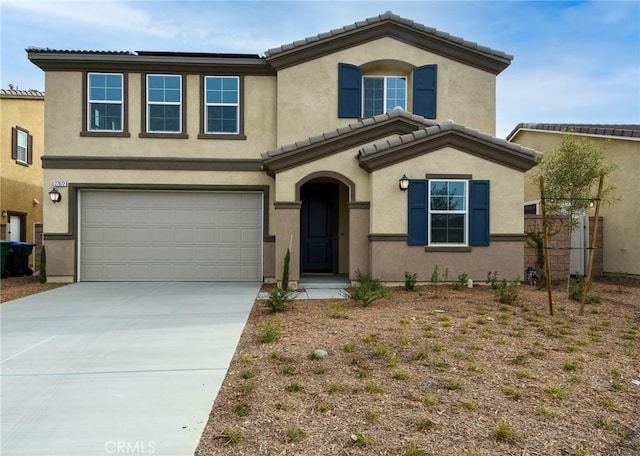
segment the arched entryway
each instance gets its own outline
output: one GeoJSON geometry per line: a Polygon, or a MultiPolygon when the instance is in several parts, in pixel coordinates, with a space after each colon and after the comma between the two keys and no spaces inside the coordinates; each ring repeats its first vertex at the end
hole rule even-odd
{"type": "Polygon", "coordinates": [[[297,189],[298,197],[301,203],[300,218],[300,274],[349,274],[349,220],[348,203],[350,199],[351,190],[350,186],[334,176],[326,175],[315,175],[299,184],[297,189]]]}

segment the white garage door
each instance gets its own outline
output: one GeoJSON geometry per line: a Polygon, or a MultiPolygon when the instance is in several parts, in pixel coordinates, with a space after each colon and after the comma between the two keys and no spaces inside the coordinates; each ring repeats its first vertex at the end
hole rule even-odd
{"type": "Polygon", "coordinates": [[[80,192],[80,281],[262,281],[262,194],[253,192],[119,191],[104,191],[93,190],[80,192]]]}

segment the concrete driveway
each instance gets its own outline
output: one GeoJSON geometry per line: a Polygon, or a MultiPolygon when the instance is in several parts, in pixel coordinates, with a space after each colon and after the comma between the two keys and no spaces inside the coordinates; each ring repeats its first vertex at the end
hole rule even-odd
{"type": "Polygon", "coordinates": [[[1,429],[0,452],[3,456],[144,454],[180,456],[193,454],[259,289],[260,283],[78,283],[0,305],[1,329],[1,429]]]}

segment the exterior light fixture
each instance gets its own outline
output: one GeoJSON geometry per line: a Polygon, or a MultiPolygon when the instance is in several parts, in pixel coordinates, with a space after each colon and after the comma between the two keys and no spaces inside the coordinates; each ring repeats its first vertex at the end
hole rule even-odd
{"type": "Polygon", "coordinates": [[[6,210],[2,210],[2,217],[6,217],[8,216],[8,212],[6,210]]]}
{"type": "Polygon", "coordinates": [[[59,202],[62,200],[62,196],[59,192],[55,186],[49,193],[48,191],[49,196],[51,200],[54,204],[59,202]]]}
{"type": "Polygon", "coordinates": [[[402,178],[399,181],[399,187],[401,191],[405,191],[407,190],[409,186],[409,182],[410,182],[406,175],[403,174],[402,178]]]}

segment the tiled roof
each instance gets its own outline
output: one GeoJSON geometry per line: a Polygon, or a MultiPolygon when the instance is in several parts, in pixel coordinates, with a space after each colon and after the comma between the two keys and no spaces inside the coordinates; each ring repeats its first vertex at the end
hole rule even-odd
{"type": "Polygon", "coordinates": [[[395,109],[389,112],[361,120],[333,130],[290,144],[284,145],[278,148],[269,150],[261,154],[263,159],[273,158],[279,155],[287,153],[300,147],[309,146],[347,133],[354,132],[360,129],[391,120],[395,118],[403,118],[427,126],[437,125],[437,122],[425,118],[405,111],[400,109],[395,109]]]}
{"type": "Polygon", "coordinates": [[[506,139],[509,141],[514,137],[519,130],[536,130],[562,132],[591,135],[596,136],[612,136],[628,138],[640,138],[640,124],[571,124],[549,123],[519,123],[509,134],[506,139]]]}
{"type": "Polygon", "coordinates": [[[31,90],[9,89],[0,89],[0,97],[5,98],[44,98],[45,93],[38,90],[31,90]]]}
{"type": "Polygon", "coordinates": [[[137,55],[133,52],[127,51],[116,51],[94,50],[67,50],[47,48],[35,47],[29,47],[25,50],[29,53],[47,53],[70,54],[89,54],[112,55],[137,55]]]}
{"type": "Polygon", "coordinates": [[[325,40],[332,38],[337,38],[342,35],[382,22],[387,21],[394,22],[415,29],[439,39],[448,41],[455,44],[469,49],[498,57],[503,59],[512,60],[514,57],[501,51],[495,50],[464,39],[415,22],[411,20],[403,18],[389,11],[383,14],[360,21],[353,24],[336,29],[274,48],[268,50],[265,54],[267,58],[273,57],[278,54],[325,40]]]}
{"type": "Polygon", "coordinates": [[[513,143],[507,141],[451,121],[446,121],[442,123],[437,124],[403,135],[383,141],[365,146],[358,153],[359,157],[364,157],[390,149],[399,145],[405,145],[414,141],[450,131],[454,131],[462,133],[479,141],[496,146],[508,149],[515,153],[535,159],[541,154],[536,150],[513,143]]]}

